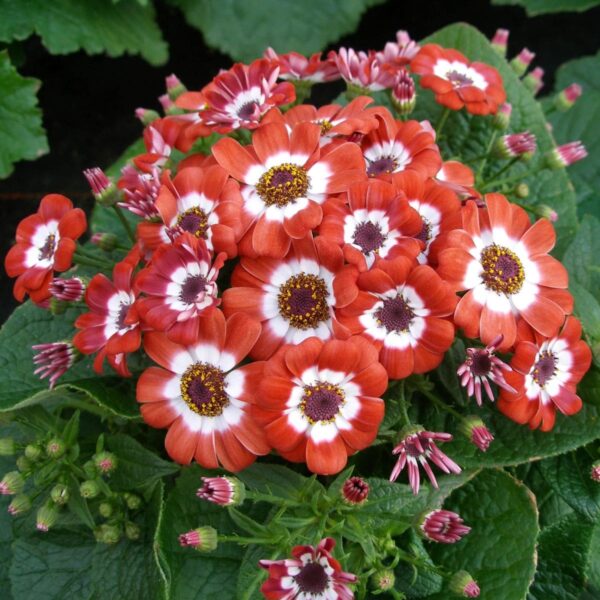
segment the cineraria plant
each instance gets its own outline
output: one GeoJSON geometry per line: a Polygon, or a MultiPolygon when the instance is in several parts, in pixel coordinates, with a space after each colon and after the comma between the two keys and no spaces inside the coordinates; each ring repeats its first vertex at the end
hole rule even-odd
{"type": "Polygon", "coordinates": [[[565,168],[587,156],[579,140],[554,139],[545,115],[566,113],[582,93],[575,84],[539,104],[540,70],[527,71],[534,55],[526,49],[508,63],[504,58],[508,33],[500,29],[491,44],[470,26],[456,24],[418,43],[403,31],[381,51],[344,48],[323,55],[279,54],[271,49],[249,64],[238,63],[192,92],[174,76],[168,76],[164,115],[138,108],[144,135],[107,174],[97,167],[84,172],[97,202],[90,219],[61,194],[45,195],[37,212],[22,221],[4,263],[21,306],[0,332],[0,406],[5,416],[0,494],[11,497],[6,512],[14,519],[11,576],[13,594],[27,596],[29,557],[43,557],[46,567],[36,586],[63,575],[69,596],[308,599],[479,597],[500,600],[555,597],[552,586],[598,587],[598,419],[599,415],[598,338],[597,269],[588,272],[596,241],[593,219],[578,220],[573,189],[565,168]],[[347,92],[324,106],[310,105],[311,88],[342,78],[347,92]],[[564,572],[554,573],[564,543],[573,544],[564,572]]]}

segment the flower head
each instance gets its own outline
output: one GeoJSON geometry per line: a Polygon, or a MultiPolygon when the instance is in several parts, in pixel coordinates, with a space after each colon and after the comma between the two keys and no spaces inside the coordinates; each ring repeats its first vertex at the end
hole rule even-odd
{"type": "Polygon", "coordinates": [[[346,480],[343,485],[341,492],[344,502],[350,505],[360,505],[365,503],[369,494],[369,485],[365,480],[357,476],[353,476],[346,480]]]}
{"type": "Polygon", "coordinates": [[[35,367],[34,374],[39,376],[42,379],[49,378],[50,389],[52,389],[58,380],[76,361],[80,357],[80,353],[70,341],[38,344],[31,347],[36,353],[33,359],[35,367]]]}
{"type": "Polygon", "coordinates": [[[179,542],[182,547],[190,547],[200,552],[213,552],[217,547],[218,543],[217,534],[217,530],[210,526],[203,526],[179,535],[179,542]]]}
{"type": "Polygon", "coordinates": [[[409,115],[413,110],[416,103],[416,94],[414,81],[406,69],[403,69],[399,72],[397,81],[391,93],[391,99],[399,115],[409,115]]]}
{"type": "Polygon", "coordinates": [[[313,600],[326,600],[334,598],[341,600],[351,600],[355,596],[349,586],[357,581],[356,575],[342,571],[340,563],[332,556],[331,552],[335,546],[335,541],[331,538],[325,538],[316,546],[295,546],[291,552],[293,558],[278,560],[260,560],[258,565],[268,571],[269,577],[260,589],[267,600],[284,600],[294,598],[309,598],[313,600]]]}
{"type": "Polygon", "coordinates": [[[469,573],[465,571],[457,571],[451,578],[449,584],[449,588],[456,594],[462,597],[469,598],[475,598],[480,596],[480,589],[477,583],[469,573]]]}
{"type": "Polygon", "coordinates": [[[95,167],[82,171],[89,184],[96,201],[105,206],[111,206],[118,200],[119,194],[117,189],[113,182],[108,178],[102,169],[98,167],[95,167]]]}
{"type": "Polygon", "coordinates": [[[487,451],[494,437],[485,424],[478,416],[468,416],[461,423],[460,428],[463,434],[476,446],[483,452],[487,451]]]}
{"type": "Polygon", "coordinates": [[[510,134],[500,137],[496,143],[495,150],[496,154],[500,157],[506,159],[517,157],[521,157],[525,155],[530,156],[535,153],[537,145],[535,135],[529,132],[522,132],[524,133],[510,134]]]}
{"type": "Polygon", "coordinates": [[[13,498],[9,505],[7,509],[8,513],[12,516],[18,516],[23,514],[27,512],[31,509],[32,504],[31,500],[27,495],[20,493],[13,498]]]}
{"type": "Polygon", "coordinates": [[[600,461],[596,461],[592,466],[590,472],[590,476],[592,480],[596,482],[600,482],[600,461]]]}
{"type": "Polygon", "coordinates": [[[556,96],[554,100],[554,104],[558,110],[563,111],[563,112],[569,110],[581,96],[583,91],[581,86],[577,83],[573,83],[566,88],[560,91],[556,96]]]}
{"type": "Polygon", "coordinates": [[[395,83],[397,72],[397,66],[381,62],[382,56],[372,51],[367,53],[361,51],[357,52],[353,49],[341,47],[337,52],[331,51],[328,56],[334,60],[342,77],[349,87],[363,94],[392,88],[395,83]]]}
{"type": "Polygon", "coordinates": [[[57,522],[59,515],[59,509],[55,504],[49,503],[42,506],[38,511],[36,517],[36,530],[43,532],[48,532],[51,527],[57,522]]]}
{"type": "Polygon", "coordinates": [[[102,451],[95,455],[94,454],[93,460],[94,464],[100,473],[104,475],[107,475],[111,473],[117,468],[118,462],[117,457],[112,453],[106,451],[102,451]]]}
{"type": "Polygon", "coordinates": [[[276,63],[279,67],[279,78],[291,81],[307,81],[313,83],[319,83],[333,81],[340,78],[339,71],[334,60],[328,57],[324,60],[321,59],[322,53],[317,53],[313,54],[308,58],[303,55],[296,52],[291,52],[282,54],[278,54],[274,49],[269,47],[264,53],[264,57],[276,63]]]}
{"type": "Polygon", "coordinates": [[[419,528],[421,533],[426,539],[440,543],[451,544],[457,542],[470,532],[471,528],[465,525],[462,518],[455,512],[440,509],[429,512],[420,518],[419,528]]]}
{"type": "Polygon", "coordinates": [[[17,471],[13,471],[5,474],[0,483],[0,495],[15,495],[20,493],[23,491],[25,484],[25,480],[21,474],[17,471]]]}
{"type": "Polygon", "coordinates": [[[529,73],[524,77],[523,82],[525,86],[532,92],[534,96],[538,94],[543,87],[544,83],[543,84],[544,69],[540,67],[536,67],[529,73]]]}
{"type": "Polygon", "coordinates": [[[85,282],[79,277],[73,277],[69,278],[54,278],[50,284],[49,289],[52,296],[58,300],[66,302],[76,302],[82,300],[85,292],[85,282]]]}
{"type": "Polygon", "coordinates": [[[408,32],[402,30],[396,31],[396,42],[387,42],[383,51],[376,52],[375,56],[381,65],[388,65],[392,67],[401,67],[409,64],[414,57],[418,54],[420,47],[416,41],[412,40],[408,32]]]}
{"type": "Polygon", "coordinates": [[[197,496],[202,499],[222,506],[235,506],[243,503],[245,496],[245,488],[243,483],[237,478],[228,476],[222,476],[218,477],[202,477],[202,487],[197,490],[197,496]]]}
{"type": "Polygon", "coordinates": [[[496,31],[492,39],[491,40],[491,44],[494,49],[499,54],[504,57],[506,54],[508,40],[510,32],[508,29],[499,28],[496,31]]]}
{"type": "Polygon", "coordinates": [[[557,147],[547,153],[545,157],[548,167],[554,169],[560,169],[571,165],[587,157],[588,153],[582,142],[578,141],[574,141],[557,147]]]}
{"type": "Polygon", "coordinates": [[[131,165],[126,165],[122,170],[122,175],[118,183],[118,187],[123,190],[124,200],[118,203],[118,206],[125,208],[134,214],[145,219],[152,219],[158,216],[158,212],[155,203],[161,185],[160,176],[160,171],[156,166],[149,173],[143,173],[139,171],[131,165]]]}
{"type": "Polygon", "coordinates": [[[515,57],[509,62],[514,71],[520,76],[524,74],[531,63],[535,57],[535,53],[531,52],[528,48],[523,48],[516,57],[515,57]]]}

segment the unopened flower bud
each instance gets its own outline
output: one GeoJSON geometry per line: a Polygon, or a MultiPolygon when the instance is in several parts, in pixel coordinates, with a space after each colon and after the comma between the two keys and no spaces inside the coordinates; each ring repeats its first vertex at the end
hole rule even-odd
{"type": "Polygon", "coordinates": [[[41,379],[48,378],[49,382],[49,388],[52,389],[60,377],[76,362],[83,357],[81,353],[75,348],[71,342],[65,340],[60,342],[47,343],[34,345],[32,348],[36,353],[33,359],[35,367],[34,374],[39,376],[41,379]]]}
{"type": "Polygon", "coordinates": [[[15,447],[15,441],[11,438],[0,438],[0,456],[10,456],[14,455],[16,450],[15,447]]]}
{"type": "Polygon", "coordinates": [[[201,552],[211,552],[215,550],[218,544],[217,537],[217,530],[210,526],[203,526],[179,535],[179,542],[182,547],[190,547],[201,552]]]}
{"type": "Polygon", "coordinates": [[[93,457],[94,465],[102,475],[107,475],[113,472],[117,467],[117,458],[114,454],[104,451],[97,454],[93,457]]]}
{"type": "Polygon", "coordinates": [[[533,53],[526,48],[524,48],[519,54],[510,61],[510,65],[514,71],[518,76],[522,76],[524,74],[531,63],[535,56],[535,53],[533,53]]]}
{"type": "Polygon", "coordinates": [[[527,131],[526,132],[504,135],[498,139],[494,147],[494,153],[497,157],[505,159],[518,157],[525,158],[527,154],[530,156],[534,154],[536,150],[536,139],[535,135],[527,131]]]}
{"type": "Polygon", "coordinates": [[[100,492],[99,486],[97,482],[93,480],[87,480],[82,482],[80,486],[80,493],[82,497],[88,499],[92,499],[98,496],[100,492]]]}
{"type": "Polygon", "coordinates": [[[84,170],[83,173],[87,180],[90,186],[95,199],[100,204],[104,206],[114,206],[120,199],[120,192],[116,186],[106,175],[103,170],[97,167],[84,170]]]}
{"type": "Polygon", "coordinates": [[[393,570],[388,568],[383,568],[373,573],[370,579],[372,589],[375,591],[379,591],[384,592],[393,589],[395,582],[395,575],[393,570]]]}
{"type": "Polygon", "coordinates": [[[467,571],[457,571],[451,578],[449,584],[450,590],[461,597],[470,598],[475,598],[480,596],[480,589],[478,585],[472,577],[467,571]]]}
{"type": "Polygon", "coordinates": [[[36,518],[36,527],[38,531],[46,532],[57,522],[59,515],[59,510],[55,504],[48,504],[44,505],[38,510],[36,518]]]}
{"type": "Polygon", "coordinates": [[[592,480],[597,481],[595,482],[600,482],[600,461],[596,461],[592,466],[590,474],[592,480]]]}
{"type": "Polygon", "coordinates": [[[343,501],[349,505],[361,505],[366,502],[369,494],[369,485],[365,480],[357,476],[353,476],[346,480],[343,485],[341,492],[343,501]]]}
{"type": "Polygon", "coordinates": [[[23,491],[25,484],[25,480],[22,474],[17,471],[12,471],[7,473],[6,473],[0,482],[0,495],[15,495],[20,493],[23,491]]]}
{"type": "Polygon", "coordinates": [[[488,447],[494,439],[493,436],[484,423],[479,417],[472,415],[466,417],[461,423],[459,427],[461,433],[483,452],[487,451],[488,447]]]}
{"type": "Polygon", "coordinates": [[[142,506],[142,501],[140,497],[134,494],[126,492],[124,495],[124,497],[127,507],[131,510],[137,510],[142,506]]]}
{"type": "Polygon", "coordinates": [[[515,187],[514,193],[518,198],[523,199],[527,198],[530,194],[530,189],[528,185],[526,183],[522,182],[515,187]]]}
{"type": "Polygon", "coordinates": [[[512,111],[512,105],[509,103],[503,103],[498,109],[496,113],[493,118],[492,123],[495,129],[502,131],[504,131],[508,128],[512,111]]]}
{"type": "Polygon", "coordinates": [[[93,234],[90,241],[95,245],[107,252],[110,252],[115,249],[118,243],[118,238],[114,233],[97,233],[93,234]]]}
{"type": "Polygon", "coordinates": [[[140,108],[135,109],[135,116],[141,121],[144,126],[151,124],[155,120],[160,118],[160,115],[155,111],[150,109],[140,108]]]}
{"type": "Polygon", "coordinates": [[[95,538],[97,542],[111,545],[118,543],[121,538],[122,534],[121,528],[117,525],[113,524],[103,524],[95,528],[94,533],[95,538]]]}
{"type": "Polygon", "coordinates": [[[176,75],[172,74],[166,77],[166,87],[169,98],[174,101],[183,93],[187,91],[187,89],[179,79],[176,75]]]}
{"type": "Polygon", "coordinates": [[[422,515],[418,519],[418,530],[427,540],[448,544],[457,542],[470,531],[471,528],[465,525],[461,517],[456,512],[440,509],[431,511],[422,515]]]}
{"type": "Polygon", "coordinates": [[[495,33],[491,41],[491,46],[499,55],[503,57],[506,55],[508,39],[510,31],[506,29],[499,28],[495,33]]]}
{"type": "Polygon", "coordinates": [[[84,296],[86,286],[82,278],[78,277],[64,278],[57,278],[59,277],[53,279],[49,287],[49,290],[54,299],[65,302],[76,302],[82,300],[84,296]]]}
{"type": "Polygon", "coordinates": [[[134,541],[139,539],[141,532],[140,527],[136,524],[130,521],[125,524],[125,531],[126,537],[130,540],[134,541]]]}
{"type": "Polygon", "coordinates": [[[31,500],[27,495],[23,494],[19,494],[14,497],[8,507],[8,512],[13,516],[18,516],[25,513],[31,509],[31,500]]]}
{"type": "Polygon", "coordinates": [[[535,67],[523,80],[523,84],[532,92],[534,96],[540,92],[544,85],[543,81],[544,71],[541,67],[535,67]]]}
{"type": "Polygon", "coordinates": [[[568,110],[572,107],[582,94],[582,88],[578,83],[573,83],[558,93],[554,99],[554,105],[558,111],[564,112],[568,110]]]}
{"type": "Polygon", "coordinates": [[[70,492],[68,486],[61,483],[57,483],[52,489],[50,493],[51,500],[56,504],[61,506],[67,504],[70,498],[70,492]]]}
{"type": "Polygon", "coordinates": [[[103,502],[99,504],[98,509],[99,514],[104,518],[108,518],[112,516],[114,512],[114,509],[112,503],[108,502],[103,502]]]}
{"type": "Polygon", "coordinates": [[[574,141],[557,147],[545,154],[545,158],[546,166],[554,170],[563,168],[571,165],[576,162],[585,158],[588,154],[584,145],[579,141],[574,141]]]}
{"type": "Polygon", "coordinates": [[[28,444],[25,448],[24,453],[26,458],[33,462],[35,462],[40,458],[42,454],[42,450],[38,445],[32,444],[28,444]]]}
{"type": "Polygon", "coordinates": [[[85,463],[84,462],[83,469],[88,479],[93,479],[98,475],[98,471],[93,461],[90,460],[85,463]]]}
{"type": "Polygon", "coordinates": [[[558,213],[554,209],[547,205],[544,204],[537,206],[537,210],[536,214],[541,217],[547,219],[553,223],[557,222],[559,218],[558,213]]]}
{"type": "Polygon", "coordinates": [[[197,496],[202,499],[223,506],[235,506],[243,503],[245,496],[245,486],[240,480],[234,477],[226,476],[220,477],[202,477],[203,486],[197,490],[197,496]]]}
{"type": "Polygon", "coordinates": [[[24,455],[22,455],[17,458],[16,463],[17,469],[22,472],[26,472],[30,470],[33,463],[24,455]]]}
{"type": "Polygon", "coordinates": [[[416,103],[416,93],[414,81],[406,69],[402,69],[399,74],[396,85],[392,88],[391,95],[391,99],[394,106],[399,115],[408,115],[413,111],[416,103]]]}
{"type": "Polygon", "coordinates": [[[66,446],[62,440],[58,438],[52,438],[47,444],[45,449],[48,457],[56,459],[61,457],[65,454],[66,450],[66,446]]]}

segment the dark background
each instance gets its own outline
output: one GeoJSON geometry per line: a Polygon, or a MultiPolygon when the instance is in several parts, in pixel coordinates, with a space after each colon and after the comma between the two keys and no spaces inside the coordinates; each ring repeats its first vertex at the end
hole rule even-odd
{"type": "MultiPolygon", "coordinates": [[[[51,56],[35,36],[22,45],[24,60],[18,71],[23,75],[39,78],[44,83],[38,95],[51,152],[34,162],[18,162],[12,176],[0,183],[1,254],[3,258],[13,241],[15,228],[20,220],[37,209],[38,202],[45,193],[56,192],[69,196],[77,205],[89,210],[93,202],[81,170],[93,166],[107,167],[141,134],[141,125],[133,115],[134,109],[140,106],[159,110],[157,97],[164,92],[164,78],[171,73],[176,73],[189,89],[199,89],[221,69],[231,66],[231,58],[205,46],[200,32],[187,25],[181,12],[156,1],[158,22],[170,47],[168,64],[159,68],[153,67],[138,57],[111,58],[103,56],[88,56],[82,52],[65,56],[51,56]]],[[[417,40],[448,24],[458,21],[469,22],[490,37],[498,27],[510,28],[509,57],[526,46],[537,54],[534,64],[545,68],[545,90],[552,90],[555,71],[563,62],[584,55],[594,54],[599,47],[600,8],[581,13],[562,13],[531,18],[519,7],[494,7],[485,0],[470,1],[426,0],[414,2],[392,0],[366,13],[357,31],[334,44],[363,49],[381,49],[388,40],[395,40],[395,30],[405,29],[417,40]]],[[[0,278],[0,322],[4,321],[16,305],[12,295],[12,284],[2,268],[0,278]]],[[[331,88],[312,96],[320,104],[331,98],[331,88]]]]}

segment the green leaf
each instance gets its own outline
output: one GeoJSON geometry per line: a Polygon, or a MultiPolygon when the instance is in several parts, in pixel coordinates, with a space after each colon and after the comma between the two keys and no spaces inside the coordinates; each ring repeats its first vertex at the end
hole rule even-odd
{"type": "Polygon", "coordinates": [[[117,5],[103,0],[87,0],[83,2],[76,0],[54,0],[50,3],[43,0],[0,0],[0,41],[24,40],[33,34],[38,34],[51,54],[68,54],[82,49],[89,54],[105,53],[113,57],[121,56],[125,53],[142,55],[150,64],[157,65],[165,64],[168,56],[166,44],[154,19],[154,10],[151,5],[144,7],[133,0],[122,0],[117,5]]]}
{"type": "MultiPolygon", "coordinates": [[[[2,92],[0,96],[0,179],[9,176],[13,170],[13,163],[24,159],[33,160],[48,152],[48,143],[42,124],[42,114],[37,104],[37,92],[40,86],[40,80],[21,77],[12,65],[7,51],[3,49],[0,53],[0,88],[2,92]]],[[[4,15],[0,21],[0,30],[4,19],[4,15]]],[[[2,13],[2,6],[0,1],[0,13],[2,13]]]]}
{"type": "Polygon", "coordinates": [[[89,528],[93,530],[95,526],[95,522],[88,505],[86,499],[81,496],[79,489],[79,482],[75,476],[71,475],[69,482],[69,489],[70,495],[68,505],[68,509],[84,523],[89,528]]]}
{"type": "MultiPolygon", "coordinates": [[[[12,525],[13,518],[8,512],[8,506],[12,498],[4,496],[0,500],[0,588],[6,595],[6,600],[12,600],[13,597],[10,591],[9,569],[12,558],[12,550],[11,545],[13,540],[12,525]]],[[[0,457],[0,472],[4,473],[15,468],[13,461],[0,457]]]]}
{"type": "Polygon", "coordinates": [[[543,14],[561,12],[582,12],[600,4],[600,0],[492,0],[492,4],[499,5],[515,5],[523,7],[529,16],[535,16],[543,14]]]}
{"type": "MultiPolygon", "coordinates": [[[[263,547],[254,545],[247,548],[245,553],[239,571],[237,585],[237,595],[235,596],[237,600],[262,600],[264,597],[259,590],[260,586],[267,576],[267,572],[257,566],[259,560],[265,558],[265,551],[263,547]]],[[[271,559],[281,558],[279,555],[273,554],[271,559]]]]}
{"type": "Polygon", "coordinates": [[[301,3],[294,0],[247,0],[242,3],[232,0],[168,0],[182,10],[188,23],[202,31],[207,44],[231,55],[234,59],[249,62],[260,57],[269,45],[279,52],[293,51],[309,54],[323,50],[327,45],[355,30],[365,10],[383,2],[383,0],[330,0],[324,3],[318,0],[305,0],[301,3]]]}
{"type": "MultiPolygon", "coordinates": [[[[403,592],[409,599],[426,597],[441,591],[443,579],[440,575],[427,569],[420,569],[415,572],[408,563],[400,562],[395,570],[396,580],[396,588],[403,592]]],[[[410,541],[410,548],[413,554],[427,564],[434,565],[426,550],[424,543],[420,536],[413,531],[410,531],[408,536],[410,541]]]]}
{"type": "Polygon", "coordinates": [[[256,463],[236,475],[247,486],[254,491],[267,494],[271,494],[286,499],[297,499],[301,491],[310,483],[308,478],[284,466],[269,464],[256,463]]]}
{"type": "MultiPolygon", "coordinates": [[[[479,584],[481,591],[480,600],[519,600],[524,598],[535,573],[536,557],[535,545],[538,533],[537,512],[535,498],[525,486],[503,471],[497,470],[486,470],[465,485],[453,492],[444,504],[444,508],[457,512],[472,529],[460,542],[451,545],[430,544],[430,553],[435,563],[442,565],[451,571],[463,569],[469,572],[479,584]]],[[[439,598],[448,598],[447,593],[439,598]]]]}
{"type": "Polygon", "coordinates": [[[586,571],[591,557],[596,556],[600,553],[600,538],[598,525],[594,527],[582,520],[576,515],[569,515],[560,521],[542,530],[539,539],[538,555],[539,559],[538,568],[535,579],[527,596],[528,600],[545,600],[549,598],[559,598],[563,600],[580,600],[585,589],[592,594],[590,598],[599,596],[600,589],[587,582],[587,575],[586,571]]]}

